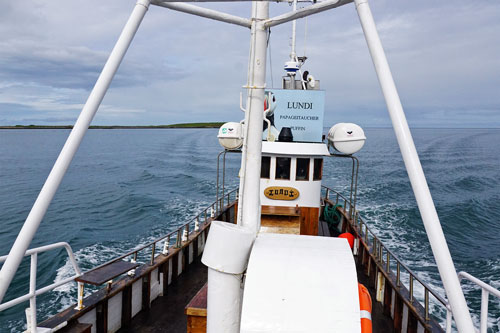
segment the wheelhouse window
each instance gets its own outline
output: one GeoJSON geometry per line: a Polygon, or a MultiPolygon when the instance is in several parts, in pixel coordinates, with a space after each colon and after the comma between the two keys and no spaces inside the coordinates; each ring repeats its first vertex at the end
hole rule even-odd
{"type": "Polygon", "coordinates": [[[309,168],[310,160],[307,158],[297,158],[296,171],[296,180],[299,181],[305,181],[309,180],[309,168]]]}
{"type": "Polygon", "coordinates": [[[262,156],[261,163],[261,178],[269,179],[270,177],[270,165],[271,157],[267,156],[262,156]]]}
{"type": "Polygon", "coordinates": [[[275,179],[288,180],[290,179],[291,158],[276,157],[276,174],[275,179]]]}
{"type": "Polygon", "coordinates": [[[314,167],[313,176],[313,180],[321,180],[322,178],[322,171],[323,159],[314,159],[314,167]]]}

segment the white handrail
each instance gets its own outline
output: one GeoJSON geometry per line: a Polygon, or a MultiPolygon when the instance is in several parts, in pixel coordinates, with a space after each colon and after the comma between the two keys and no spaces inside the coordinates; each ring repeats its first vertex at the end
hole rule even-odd
{"type": "MultiPolygon", "coordinates": [[[[30,301],[30,308],[28,322],[28,327],[30,327],[32,332],[36,332],[37,328],[36,305],[36,296],[40,295],[46,292],[54,289],[60,286],[73,281],[77,277],[81,276],[81,271],[75,259],[74,254],[69,244],[65,242],[56,243],[27,250],[24,256],[31,256],[30,276],[29,289],[29,293],[4,303],[0,304],[0,312],[28,300],[30,301]],[[38,253],[46,252],[55,249],[60,248],[64,247],[67,251],[70,262],[76,274],[71,277],[44,287],[36,291],[37,261],[38,253]]],[[[3,262],[9,257],[6,255],[0,257],[0,262],[3,262]]]]}
{"type": "Polygon", "coordinates": [[[480,333],[487,333],[488,306],[488,301],[490,293],[500,299],[500,291],[496,289],[490,285],[482,281],[468,273],[463,271],[458,273],[459,280],[464,278],[482,288],[481,301],[480,324],[480,333]]]}

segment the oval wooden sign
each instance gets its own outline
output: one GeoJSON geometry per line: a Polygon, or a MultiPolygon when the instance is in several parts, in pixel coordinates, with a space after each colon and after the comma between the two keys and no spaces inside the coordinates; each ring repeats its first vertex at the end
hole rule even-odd
{"type": "Polygon", "coordinates": [[[299,191],[296,189],[292,187],[287,187],[273,186],[271,187],[267,187],[264,191],[265,196],[269,199],[276,200],[294,200],[298,198],[299,196],[299,191]]]}

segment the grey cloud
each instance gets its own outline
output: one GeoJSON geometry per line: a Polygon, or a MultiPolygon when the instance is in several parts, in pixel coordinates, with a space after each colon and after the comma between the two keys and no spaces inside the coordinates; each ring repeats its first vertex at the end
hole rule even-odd
{"type": "MultiPolygon", "coordinates": [[[[0,81],[33,82],[41,85],[60,88],[84,89],[88,90],[92,88],[106,61],[108,56],[105,52],[92,51],[86,47],[79,47],[51,45],[41,45],[31,42],[15,42],[11,43],[0,43],[0,48],[4,49],[0,54],[0,65],[2,69],[0,73],[0,81]]],[[[125,60],[114,81],[113,86],[117,87],[146,84],[152,79],[160,78],[167,80],[172,76],[181,77],[186,74],[180,69],[164,66],[157,67],[147,63],[141,63],[132,59],[130,62],[125,60]]]]}
{"type": "MultiPolygon", "coordinates": [[[[412,125],[423,126],[437,122],[486,124],[490,120],[500,126],[500,121],[494,112],[477,110],[497,109],[500,104],[498,89],[500,85],[500,3],[491,0],[472,3],[462,0],[449,2],[377,0],[370,3],[405,108],[412,125]]],[[[98,114],[96,121],[106,123],[163,123],[210,119],[239,120],[243,115],[238,109],[240,91],[246,80],[249,30],[235,27],[151,6],[104,102],[113,112],[98,114]],[[120,114],[119,109],[142,111],[137,113],[120,114]]],[[[61,118],[65,118],[64,110],[73,110],[85,101],[85,95],[94,83],[135,2],[126,2],[118,0],[77,2],[29,0],[9,3],[0,15],[0,33],[6,37],[0,41],[0,102],[19,103],[18,119],[22,118],[23,104],[41,112],[53,107],[59,109],[61,118]],[[29,92],[29,104],[22,96],[22,90],[29,92]],[[23,89],[18,84],[32,85],[23,89]],[[17,84],[16,89],[8,86],[13,83],[17,84]]],[[[308,41],[304,41],[305,20],[299,20],[298,50],[301,55],[306,44],[308,58],[307,69],[321,81],[321,87],[327,91],[327,121],[355,121],[367,126],[385,126],[390,124],[385,105],[354,7],[350,5],[308,19],[308,41]]],[[[268,87],[272,69],[274,85],[280,85],[283,62],[288,59],[290,25],[271,29],[272,68],[268,68],[268,87]]],[[[245,16],[249,15],[250,4],[216,4],[202,5],[245,16]]],[[[272,15],[288,10],[288,5],[272,5],[272,15]]],[[[58,118],[52,114],[45,119],[58,118]]],[[[24,118],[37,119],[31,115],[24,118]]]]}

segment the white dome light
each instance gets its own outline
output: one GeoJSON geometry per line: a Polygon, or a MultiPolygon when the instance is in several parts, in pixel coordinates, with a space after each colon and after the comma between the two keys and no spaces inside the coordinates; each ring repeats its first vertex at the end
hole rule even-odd
{"type": "Polygon", "coordinates": [[[338,123],[331,127],[328,133],[328,140],[331,145],[338,151],[344,154],[350,155],[355,153],[359,151],[363,146],[365,142],[366,138],[363,129],[359,126],[355,124],[351,123],[338,123]]]}
{"type": "Polygon", "coordinates": [[[219,143],[226,149],[231,150],[237,149],[241,147],[243,143],[243,127],[241,123],[235,122],[228,122],[220,127],[218,134],[219,143]]]}

